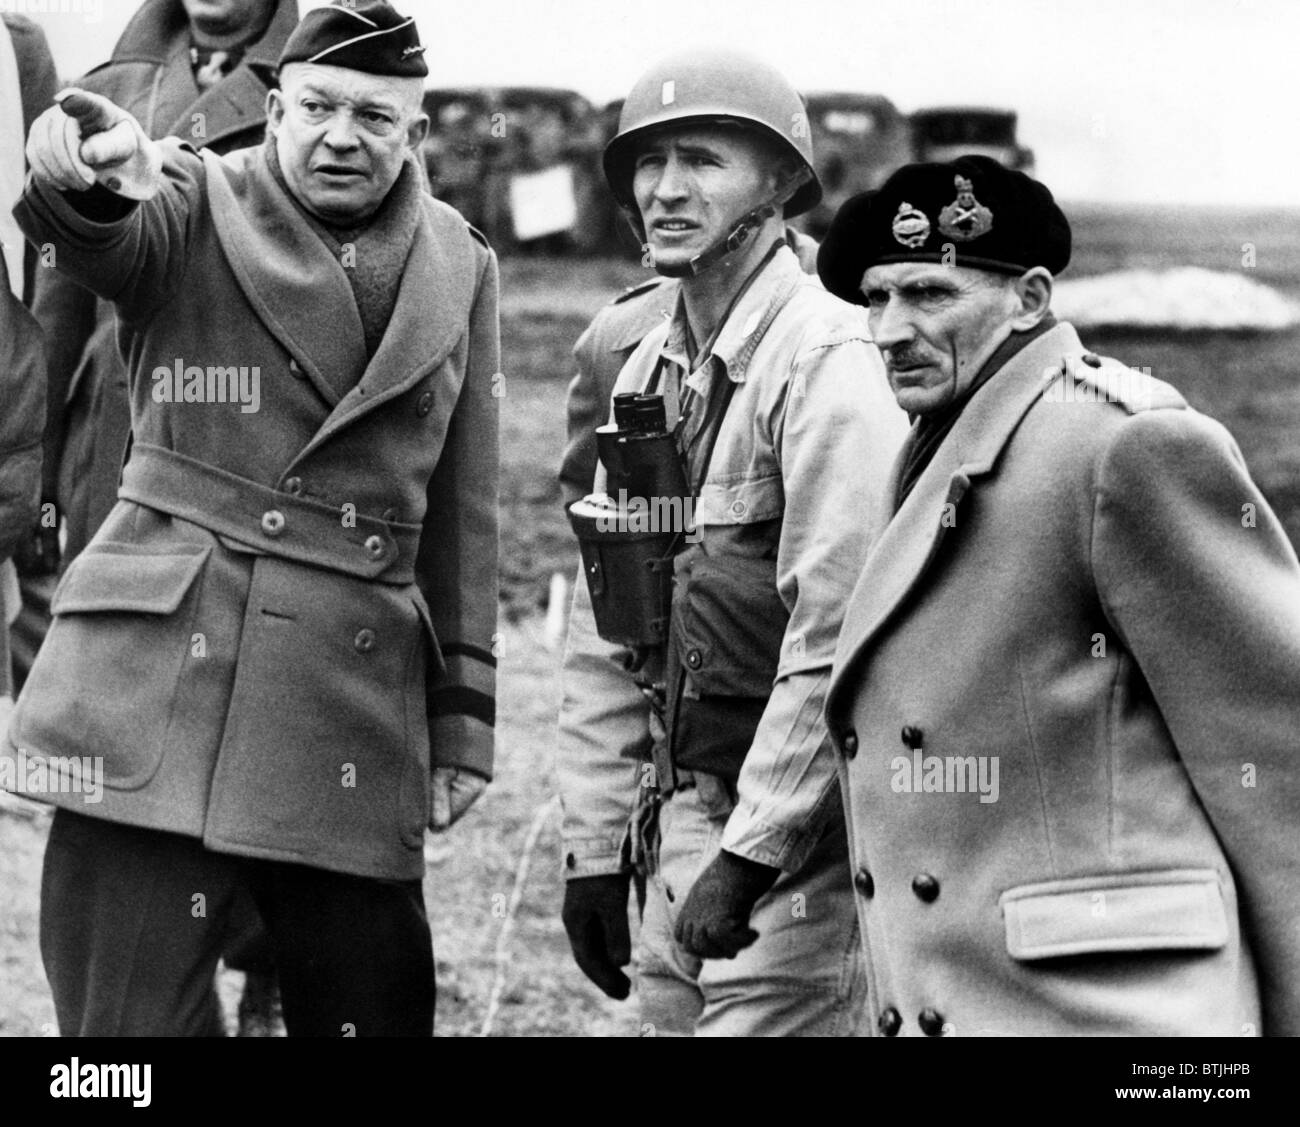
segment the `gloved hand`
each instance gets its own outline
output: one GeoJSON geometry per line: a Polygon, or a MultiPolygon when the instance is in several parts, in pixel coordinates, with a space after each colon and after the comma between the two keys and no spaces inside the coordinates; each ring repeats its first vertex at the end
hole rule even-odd
{"type": "Polygon", "coordinates": [[[25,151],[36,181],[63,191],[85,191],[97,182],[117,194],[133,200],[151,199],[161,185],[161,150],[146,134],[133,116],[103,96],[71,87],[55,96],[57,104],[43,112],[32,125],[25,151]]]}
{"type": "Polygon", "coordinates": [[[723,850],[703,871],[692,887],[684,903],[675,928],[675,939],[686,950],[700,958],[732,958],[758,938],[758,933],[749,926],[749,919],[754,905],[782,874],[780,870],[723,850]]]}
{"type": "Polygon", "coordinates": [[[440,766],[433,768],[431,785],[432,789],[432,811],[430,827],[434,832],[443,832],[460,819],[485,791],[488,781],[481,776],[465,769],[454,767],[440,766]]]}
{"type": "Polygon", "coordinates": [[[627,998],[630,991],[630,979],[618,969],[631,962],[631,942],[628,921],[628,903],[630,874],[612,874],[568,879],[561,916],[576,962],[585,975],[608,996],[620,1000],[627,998]]]}

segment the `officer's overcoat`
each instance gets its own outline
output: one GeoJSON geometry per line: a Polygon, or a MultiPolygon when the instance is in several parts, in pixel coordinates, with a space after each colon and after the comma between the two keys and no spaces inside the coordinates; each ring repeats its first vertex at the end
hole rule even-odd
{"type": "Polygon", "coordinates": [[[30,184],[18,217],[30,239],[54,243],[59,265],[118,306],[130,372],[134,439],[116,507],[86,550],[67,571],[53,599],[54,623],[19,702],[9,741],[34,756],[103,755],[107,793],[97,807],[70,793],[49,798],[87,814],[201,837],[213,849],[380,877],[411,878],[422,873],[422,833],[429,815],[430,740],[435,761],[491,773],[496,583],[498,333],[496,260],[455,211],[420,192],[415,233],[390,324],[368,362],[360,317],[344,270],[269,173],[263,149],[243,149],[223,158],[166,140],[164,191],[123,219],[99,225],[81,218],[59,194],[30,184]],[[259,375],[259,402],[213,402],[212,369],[259,375]],[[170,402],[182,372],[182,399],[190,399],[189,369],[202,369],[201,401],[170,402]]]}
{"type": "Polygon", "coordinates": [[[1072,327],[1060,325],[1030,344],[977,392],[873,550],[848,608],[827,703],[828,724],[845,758],[846,805],[874,1017],[885,1034],[1300,1034],[1300,579],[1296,556],[1223,427],[1187,407],[1172,388],[1108,361],[1087,360],[1072,327]],[[1097,385],[1110,388],[1111,402],[1095,402],[1097,385]]]}

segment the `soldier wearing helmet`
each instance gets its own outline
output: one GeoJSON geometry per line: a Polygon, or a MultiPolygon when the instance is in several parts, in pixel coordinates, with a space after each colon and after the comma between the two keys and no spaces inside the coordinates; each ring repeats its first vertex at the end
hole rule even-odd
{"type": "MultiPolygon", "coordinates": [[[[660,275],[679,279],[670,315],[637,343],[619,374],[614,393],[658,394],[679,453],[692,504],[673,568],[671,609],[664,644],[635,648],[602,638],[589,585],[578,582],[565,657],[557,762],[564,812],[565,924],[579,967],[610,996],[627,997],[628,893],[634,874],[646,876],[638,971],[643,1030],[660,1034],[853,1034],[863,991],[836,764],[820,715],[843,604],[885,515],[885,478],[906,431],[860,311],[830,295],[801,270],[783,223],[820,199],[802,102],[783,77],[767,64],[731,51],[699,51],[668,58],[642,76],[625,102],[620,129],[605,153],[605,174],[660,275]]],[[[605,491],[607,473],[600,467],[594,488],[605,491]]]]}

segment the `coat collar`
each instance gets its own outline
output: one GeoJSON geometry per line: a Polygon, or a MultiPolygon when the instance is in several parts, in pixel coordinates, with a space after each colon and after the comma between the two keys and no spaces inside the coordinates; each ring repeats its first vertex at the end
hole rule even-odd
{"type": "Polygon", "coordinates": [[[408,388],[443,361],[464,332],[479,274],[471,236],[457,213],[420,192],[421,213],[389,325],[373,357],[367,362],[361,319],[344,268],[275,181],[260,146],[219,157],[207,150],[203,152],[212,217],[219,241],[239,285],[261,320],[296,360],[333,411],[312,446],[327,434],[408,388]]]}
{"type": "MultiPolygon", "coordinates": [[[[966,493],[994,471],[998,459],[1026,413],[1042,397],[1050,375],[1062,372],[1063,357],[1083,350],[1073,326],[1061,322],[1021,350],[973,396],[906,499],[871,550],[847,608],[835,659],[836,673],[828,698],[828,713],[837,703],[838,690],[851,675],[850,667],[861,658],[876,635],[922,579],[951,527],[960,525],[959,507],[966,493]]],[[[902,465],[896,461],[886,495],[894,498],[902,465]]]]}
{"type": "Polygon", "coordinates": [[[159,68],[149,98],[144,128],[152,136],[176,135],[190,140],[197,146],[218,147],[237,134],[265,126],[265,98],[275,76],[278,58],[297,21],[296,0],[279,0],[268,26],[257,41],[245,45],[241,62],[225,77],[204,93],[198,90],[189,56],[190,41],[189,25],[180,0],[151,0],[138,11],[117,42],[108,68],[124,64],[146,64],[159,68]],[[202,136],[194,132],[197,114],[204,125],[202,136]]]}
{"type": "MultiPolygon", "coordinates": [[[[179,38],[187,51],[189,43],[189,22],[181,0],[146,0],[126,26],[114,47],[109,63],[137,62],[164,63],[175,49],[179,38]]],[[[274,70],[286,42],[298,22],[297,0],[277,0],[276,8],[265,30],[257,40],[245,45],[243,62],[260,64],[274,70]]]]}

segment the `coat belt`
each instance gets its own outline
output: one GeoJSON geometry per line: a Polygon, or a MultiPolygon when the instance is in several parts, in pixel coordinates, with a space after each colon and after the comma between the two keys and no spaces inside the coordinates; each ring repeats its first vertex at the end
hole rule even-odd
{"type": "Polygon", "coordinates": [[[200,526],[268,554],[361,578],[395,584],[412,583],[422,525],[399,524],[360,514],[345,524],[343,510],[282,492],[161,447],[136,442],[124,468],[117,496],[200,526]]]}

